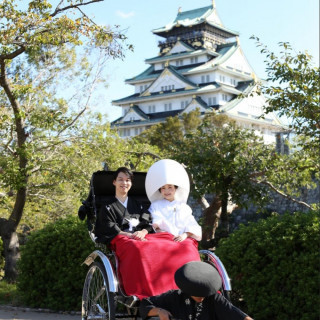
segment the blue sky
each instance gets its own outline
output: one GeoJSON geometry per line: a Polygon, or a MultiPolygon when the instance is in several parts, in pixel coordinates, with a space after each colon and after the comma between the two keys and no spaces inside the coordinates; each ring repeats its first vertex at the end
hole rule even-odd
{"type": "MultiPolygon", "coordinates": [[[[179,6],[184,11],[207,6],[211,4],[211,0],[121,0],[117,1],[106,0],[86,8],[86,13],[94,17],[99,24],[120,25],[122,30],[126,30],[128,42],[134,45],[134,52],[128,51],[124,60],[109,60],[107,68],[107,80],[109,84],[108,88],[99,93],[99,102],[93,109],[108,115],[108,120],[113,121],[121,115],[121,107],[111,106],[111,101],[133,94],[134,88],[130,85],[126,85],[123,81],[140,73],[147,68],[144,60],[158,55],[157,43],[161,38],[153,34],[151,30],[161,27],[175,19],[179,6]]],[[[217,11],[224,26],[239,33],[241,46],[249,62],[259,77],[265,78],[265,69],[264,58],[260,53],[253,40],[249,39],[251,35],[255,35],[272,50],[277,52],[279,42],[289,42],[296,51],[308,51],[314,58],[314,62],[319,66],[319,0],[215,0],[217,11]]]]}

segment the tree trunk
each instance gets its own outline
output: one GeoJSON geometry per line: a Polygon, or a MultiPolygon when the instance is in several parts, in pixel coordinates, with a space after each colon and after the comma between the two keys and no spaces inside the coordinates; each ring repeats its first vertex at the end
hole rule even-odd
{"type": "Polygon", "coordinates": [[[1,219],[0,230],[0,235],[3,239],[5,258],[5,278],[9,281],[15,281],[17,277],[17,261],[19,257],[19,244],[16,230],[21,220],[26,200],[28,178],[27,171],[28,158],[26,150],[26,142],[27,136],[24,121],[22,114],[22,109],[16,96],[13,89],[11,87],[6,75],[6,61],[11,60],[25,51],[24,46],[12,53],[6,56],[0,56],[0,85],[4,90],[11,106],[15,120],[15,126],[17,147],[15,154],[19,161],[19,176],[17,188],[17,193],[13,210],[8,220],[1,219]]]}
{"type": "Polygon", "coordinates": [[[17,233],[9,227],[9,221],[1,218],[1,232],[1,237],[3,241],[4,252],[5,258],[5,264],[4,268],[5,274],[4,279],[9,282],[15,282],[17,277],[17,262],[20,257],[19,244],[17,233]]]}
{"type": "Polygon", "coordinates": [[[221,199],[219,196],[215,196],[209,207],[204,210],[203,213],[203,223],[202,225],[203,235],[201,243],[202,246],[207,249],[214,247],[215,243],[215,233],[218,226],[218,224],[221,212],[221,206],[222,204],[221,199]]]}
{"type": "Polygon", "coordinates": [[[24,207],[26,200],[26,188],[24,187],[20,188],[17,194],[13,211],[9,219],[8,220],[4,219],[0,219],[0,235],[3,241],[5,258],[5,274],[4,278],[8,281],[13,282],[17,279],[17,261],[20,257],[19,248],[19,244],[18,237],[16,231],[18,225],[19,225],[23,212],[24,207]]]}
{"type": "Polygon", "coordinates": [[[222,196],[221,207],[221,212],[219,230],[219,239],[228,237],[229,233],[229,215],[227,210],[228,204],[228,195],[227,193],[222,196]]]}

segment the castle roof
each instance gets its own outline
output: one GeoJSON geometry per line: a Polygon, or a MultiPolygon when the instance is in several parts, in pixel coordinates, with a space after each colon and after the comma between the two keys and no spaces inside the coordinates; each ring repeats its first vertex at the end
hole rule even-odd
{"type": "Polygon", "coordinates": [[[181,89],[177,89],[173,91],[172,90],[163,92],[154,92],[144,96],[138,93],[113,101],[115,105],[126,103],[135,103],[143,101],[152,99],[153,98],[157,99],[162,98],[173,96],[179,96],[180,94],[184,95],[187,93],[188,95],[192,94],[203,93],[207,91],[211,92],[214,90],[218,90],[222,88],[229,93],[237,95],[243,93],[252,81],[243,82],[235,88],[233,86],[215,82],[213,82],[202,84],[197,87],[187,90],[183,88],[181,89]]]}
{"type": "Polygon", "coordinates": [[[231,30],[224,27],[217,13],[216,8],[211,5],[210,6],[182,12],[183,11],[179,11],[175,19],[171,22],[164,26],[157,29],[152,30],[153,33],[161,36],[166,37],[166,33],[171,30],[175,28],[183,26],[184,27],[190,27],[204,23],[206,23],[214,27],[224,31],[230,34],[230,37],[239,35],[239,33],[231,30]]]}
{"type": "MultiPolygon", "coordinates": [[[[199,71],[203,69],[207,68],[208,64],[212,65],[212,64],[216,65],[220,64],[226,60],[235,52],[238,47],[237,42],[233,42],[229,43],[223,44],[217,46],[215,53],[210,50],[202,49],[193,51],[191,54],[196,53],[208,53],[212,55],[213,59],[206,63],[197,63],[197,64],[175,67],[175,70],[181,74],[189,73],[195,71],[199,71]]],[[[152,65],[138,75],[125,81],[128,83],[156,79],[162,72],[164,70],[155,70],[154,66],[152,65]]],[[[148,60],[153,62],[157,61],[158,62],[169,60],[173,57],[181,57],[185,55],[190,55],[190,52],[187,52],[182,54],[182,53],[178,54],[152,58],[148,60]]]]}
{"type": "Polygon", "coordinates": [[[154,63],[159,62],[166,61],[170,59],[174,59],[188,57],[197,56],[203,54],[208,54],[214,56],[218,56],[218,53],[214,51],[208,49],[200,48],[202,49],[193,50],[171,54],[168,54],[151,58],[145,60],[146,63],[154,63]]]}

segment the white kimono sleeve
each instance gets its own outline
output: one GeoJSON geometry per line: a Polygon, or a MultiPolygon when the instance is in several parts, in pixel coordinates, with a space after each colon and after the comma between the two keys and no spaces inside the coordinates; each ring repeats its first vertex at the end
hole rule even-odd
{"type": "Polygon", "coordinates": [[[153,226],[154,224],[158,225],[158,226],[160,229],[163,222],[163,217],[160,210],[156,207],[158,206],[153,203],[151,203],[151,205],[149,209],[150,215],[151,213],[152,221],[153,226]]]}
{"type": "Polygon", "coordinates": [[[182,217],[184,220],[184,226],[185,224],[184,232],[189,232],[193,234],[193,236],[192,237],[198,241],[200,241],[202,238],[202,231],[201,227],[198,223],[195,218],[192,214],[192,210],[191,209],[187,204],[183,204],[181,207],[182,211],[182,217]]]}

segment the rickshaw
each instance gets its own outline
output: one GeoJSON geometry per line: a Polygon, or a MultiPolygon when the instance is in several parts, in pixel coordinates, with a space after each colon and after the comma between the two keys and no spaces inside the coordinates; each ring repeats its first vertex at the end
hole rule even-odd
{"type": "MultiPolygon", "coordinates": [[[[84,283],[82,298],[82,320],[87,320],[106,319],[110,320],[121,319],[137,319],[139,316],[139,299],[134,296],[127,296],[123,289],[121,281],[121,277],[118,272],[118,261],[114,252],[109,249],[107,245],[97,242],[94,232],[95,220],[98,210],[107,203],[109,198],[114,195],[113,178],[114,171],[98,171],[93,173],[90,183],[90,190],[87,199],[83,201],[78,213],[80,220],[86,219],[88,228],[89,235],[95,245],[96,249],[85,259],[84,264],[89,267],[84,283]]],[[[228,298],[231,290],[230,280],[224,266],[218,257],[212,252],[208,250],[199,250],[201,259],[215,267],[221,276],[223,287],[220,292],[228,298]]],[[[145,191],[145,184],[146,172],[134,172],[134,182],[129,192],[129,196],[133,197],[143,205],[149,206],[149,201],[145,191]]]]}

